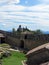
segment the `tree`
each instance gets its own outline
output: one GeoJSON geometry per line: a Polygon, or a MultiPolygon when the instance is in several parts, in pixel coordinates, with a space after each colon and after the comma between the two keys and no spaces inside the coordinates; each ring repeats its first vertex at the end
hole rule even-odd
{"type": "Polygon", "coordinates": [[[26,25],[26,28],[23,28],[23,32],[28,31],[30,31],[27,27],[26,25]]]}
{"type": "Polygon", "coordinates": [[[41,30],[39,30],[39,29],[35,31],[34,34],[38,34],[36,35],[40,34],[43,34],[41,30]]]}
{"type": "Polygon", "coordinates": [[[21,33],[22,31],[21,25],[20,24],[17,30],[17,33],[21,33]]]}
{"type": "Polygon", "coordinates": [[[15,28],[12,29],[13,36],[17,35],[16,34],[15,28]]]}

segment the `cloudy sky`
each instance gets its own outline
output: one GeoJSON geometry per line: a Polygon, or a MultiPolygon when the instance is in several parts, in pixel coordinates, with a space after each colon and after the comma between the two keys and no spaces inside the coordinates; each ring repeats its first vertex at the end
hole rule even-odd
{"type": "Polygon", "coordinates": [[[0,0],[0,30],[11,30],[13,28],[17,29],[19,25],[22,25],[22,27],[26,27],[26,25],[29,29],[33,30],[40,29],[45,31],[49,31],[49,0],[0,0]]]}

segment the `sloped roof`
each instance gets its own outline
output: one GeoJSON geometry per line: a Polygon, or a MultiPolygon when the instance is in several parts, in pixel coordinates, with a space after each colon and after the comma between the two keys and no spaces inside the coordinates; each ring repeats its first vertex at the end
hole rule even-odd
{"type": "Polygon", "coordinates": [[[32,32],[25,30],[27,31],[25,31],[20,34],[34,34],[32,32]]]}
{"type": "Polygon", "coordinates": [[[45,48],[49,49],[49,43],[45,43],[47,44],[44,44],[33,49],[29,51],[26,55],[28,55],[37,51],[41,49],[45,48]]]}
{"type": "Polygon", "coordinates": [[[0,37],[4,37],[5,36],[1,33],[0,32],[0,37]]]}

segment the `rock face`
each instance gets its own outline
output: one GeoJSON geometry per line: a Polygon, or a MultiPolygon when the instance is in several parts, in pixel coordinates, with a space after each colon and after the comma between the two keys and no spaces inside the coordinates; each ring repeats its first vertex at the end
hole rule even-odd
{"type": "Polygon", "coordinates": [[[3,57],[7,57],[11,56],[11,53],[9,51],[5,51],[3,55],[3,57]]]}
{"type": "Polygon", "coordinates": [[[41,64],[49,61],[49,43],[46,44],[42,45],[36,48],[31,50],[26,54],[27,58],[27,64],[30,65],[41,65],[39,64],[43,65],[41,64]]]}
{"type": "Polygon", "coordinates": [[[39,64],[42,65],[49,65],[49,62],[44,62],[46,63],[39,64]]]}

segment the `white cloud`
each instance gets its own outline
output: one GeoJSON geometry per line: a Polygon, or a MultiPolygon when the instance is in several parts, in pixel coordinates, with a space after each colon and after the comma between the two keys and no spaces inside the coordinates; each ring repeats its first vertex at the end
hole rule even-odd
{"type": "Polygon", "coordinates": [[[17,11],[21,11],[25,9],[26,7],[20,5],[14,6],[16,5],[6,5],[8,6],[4,6],[0,7],[0,11],[12,11],[10,12],[14,11],[12,12],[17,11]]]}
{"type": "Polygon", "coordinates": [[[4,21],[4,19],[7,20],[7,19],[11,19],[11,20],[13,19],[14,21],[19,21],[19,22],[22,21],[22,22],[26,22],[26,21],[30,22],[31,21],[31,22],[40,23],[41,25],[42,23],[45,24],[45,22],[48,24],[47,20],[45,20],[44,18],[49,18],[49,14],[48,11],[49,11],[49,5],[37,5],[37,6],[32,6],[32,7],[23,7],[23,6],[21,7],[21,6],[15,6],[13,8],[11,8],[12,6],[9,5],[8,7],[7,6],[4,7],[4,5],[2,9],[4,10],[5,9],[6,10],[6,8],[9,8],[8,11],[12,11],[9,13],[9,12],[0,12],[0,14],[2,14],[2,17],[4,21]],[[25,8],[33,12],[22,12],[23,10],[25,10],[25,8]],[[18,10],[19,12],[16,11],[18,10]],[[44,23],[42,22],[45,21],[44,23]],[[18,8],[16,9],[16,7],[18,8]],[[3,8],[5,8],[3,9],[3,8]],[[13,9],[15,9],[13,10],[13,9]],[[21,12],[20,11],[21,10],[21,12]],[[46,7],[45,6],[46,6],[46,7]],[[20,8],[20,9],[19,9],[20,8]],[[13,11],[13,12],[12,12],[13,11]]]}
{"type": "Polygon", "coordinates": [[[16,4],[20,3],[20,0],[0,0],[0,4],[6,3],[9,4],[16,4]]]}
{"type": "Polygon", "coordinates": [[[40,2],[44,4],[45,2],[45,4],[49,3],[49,0],[39,0],[40,2]]]}
{"type": "MultiPolygon", "coordinates": [[[[8,28],[8,27],[11,27],[12,28],[12,25],[13,27],[16,27],[17,22],[22,22],[21,24],[24,25],[24,26],[27,25],[29,27],[29,25],[31,25],[31,24],[27,25],[27,23],[32,23],[32,25],[36,25],[37,24],[40,25],[40,26],[42,28],[42,27],[46,29],[48,29],[46,27],[49,27],[49,5],[41,4],[40,5],[30,6],[30,7],[22,6],[22,5],[14,5],[15,1],[17,3],[21,2],[19,0],[7,0],[8,1],[8,4],[4,6],[3,6],[2,7],[0,6],[0,14],[1,16],[0,16],[0,23],[2,23],[2,25],[6,28],[6,27],[8,28]],[[25,22],[24,24],[23,22],[25,22]],[[25,12],[28,11],[28,12],[25,12]],[[26,22],[28,22],[26,23],[26,22]],[[33,23],[34,23],[34,24],[33,23]]],[[[0,2],[2,2],[3,0],[1,1],[0,2]]],[[[27,3],[27,0],[26,3],[27,3]]],[[[37,27],[39,27],[37,26],[37,27]]],[[[6,0],[5,0],[6,1],[6,0]]],[[[32,28],[32,27],[31,28],[32,28]]]]}
{"type": "Polygon", "coordinates": [[[1,3],[7,2],[7,0],[0,0],[0,4],[1,3]]]}
{"type": "Polygon", "coordinates": [[[20,0],[9,0],[9,3],[7,4],[19,4],[20,2],[20,0]]]}
{"type": "Polygon", "coordinates": [[[44,14],[44,11],[47,12],[49,11],[49,5],[46,5],[42,4],[40,5],[36,5],[29,8],[29,10],[34,11],[43,12],[44,14]]]}
{"type": "Polygon", "coordinates": [[[6,24],[4,23],[1,25],[6,26],[6,24]]]}

